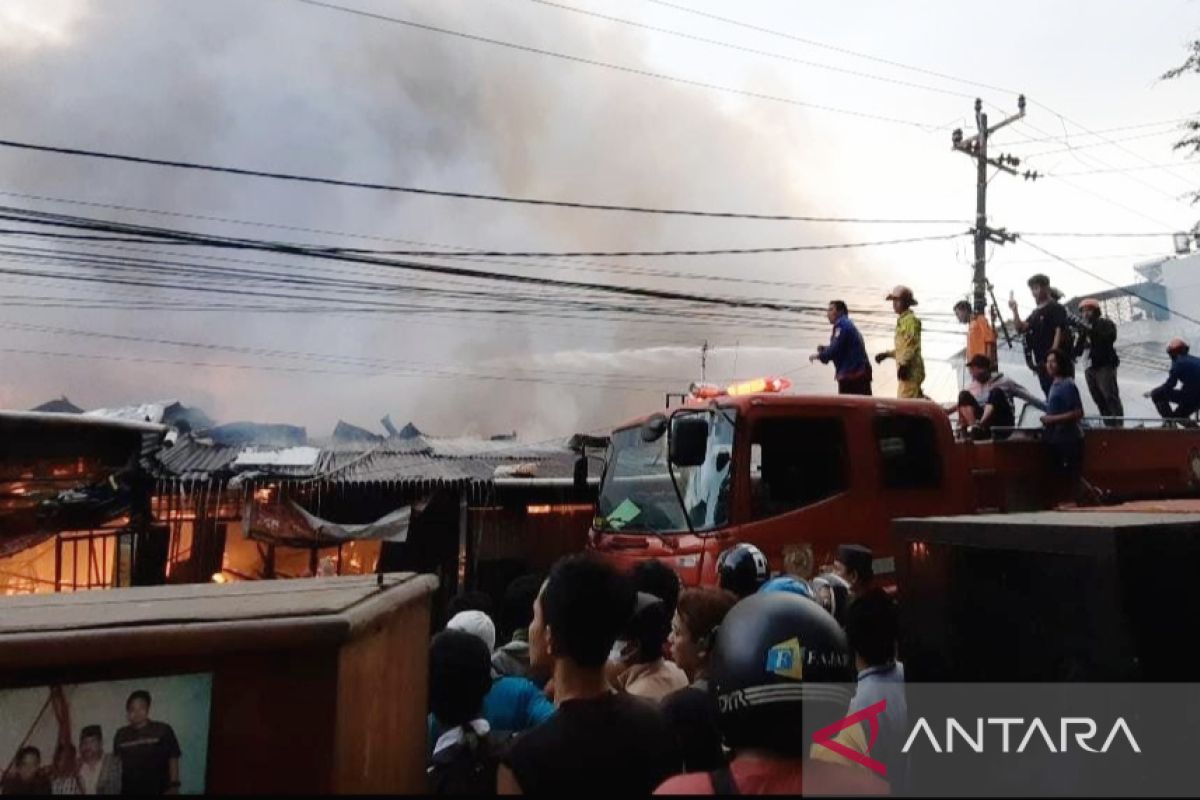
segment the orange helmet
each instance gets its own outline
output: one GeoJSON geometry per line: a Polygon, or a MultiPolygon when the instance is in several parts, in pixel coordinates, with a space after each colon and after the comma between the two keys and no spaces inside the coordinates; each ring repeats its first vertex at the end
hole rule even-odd
{"type": "Polygon", "coordinates": [[[1099,311],[1101,307],[1099,301],[1094,298],[1085,298],[1079,302],[1079,307],[1081,311],[1090,308],[1099,311]]]}
{"type": "Polygon", "coordinates": [[[1177,337],[1172,339],[1167,346],[1167,351],[1168,355],[1187,354],[1190,348],[1187,342],[1182,339],[1177,337]]]}
{"type": "Polygon", "coordinates": [[[913,306],[917,305],[917,301],[914,297],[912,290],[908,287],[903,285],[896,285],[885,299],[889,301],[897,299],[907,302],[908,305],[913,306]]]}

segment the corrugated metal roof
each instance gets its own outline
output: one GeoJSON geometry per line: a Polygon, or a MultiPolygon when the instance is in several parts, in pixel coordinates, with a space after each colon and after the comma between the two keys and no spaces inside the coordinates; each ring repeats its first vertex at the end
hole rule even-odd
{"type": "Polygon", "coordinates": [[[235,446],[217,445],[211,442],[196,439],[190,436],[183,436],[172,447],[165,447],[158,452],[154,472],[160,477],[167,477],[185,480],[206,479],[226,471],[243,448],[235,446]]]}

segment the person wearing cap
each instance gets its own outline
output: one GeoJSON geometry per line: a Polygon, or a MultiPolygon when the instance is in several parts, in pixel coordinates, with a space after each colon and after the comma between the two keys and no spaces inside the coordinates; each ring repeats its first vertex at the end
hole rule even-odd
{"type": "Polygon", "coordinates": [[[844,301],[834,300],[828,304],[827,317],[833,327],[829,344],[818,347],[817,352],[809,357],[810,362],[819,361],[824,364],[833,362],[839,395],[871,395],[872,370],[862,335],[848,316],[848,309],[844,301]]]}
{"type": "Polygon", "coordinates": [[[1120,363],[1115,348],[1117,329],[1113,321],[1102,316],[1100,302],[1094,298],[1085,298],[1079,302],[1079,308],[1087,327],[1083,329],[1076,343],[1074,355],[1077,360],[1086,349],[1089,353],[1089,364],[1085,371],[1085,378],[1091,396],[1106,425],[1119,428],[1124,412],[1117,380],[1117,369],[1120,363]]]}
{"type": "Polygon", "coordinates": [[[1056,292],[1051,289],[1050,280],[1045,274],[1034,274],[1027,282],[1037,306],[1027,319],[1021,319],[1015,298],[1010,297],[1009,306],[1012,312],[1014,325],[1018,332],[1026,335],[1040,385],[1047,397],[1054,379],[1046,370],[1046,357],[1052,350],[1065,348],[1070,342],[1067,312],[1055,297],[1056,292]]]}
{"type": "MultiPolygon", "coordinates": [[[[526,677],[508,676],[497,676],[491,671],[488,689],[483,698],[481,715],[493,730],[517,733],[536,727],[555,714],[555,707],[538,686],[526,677]]],[[[446,625],[446,631],[469,634],[483,643],[489,654],[489,663],[495,647],[496,635],[494,624],[486,614],[478,610],[459,611],[446,625]]],[[[433,748],[446,731],[434,714],[430,714],[427,720],[428,744],[433,748]]]]}
{"type": "Polygon", "coordinates": [[[896,325],[893,350],[877,354],[875,358],[876,363],[880,363],[889,358],[894,358],[897,364],[898,398],[923,398],[922,385],[925,375],[924,363],[921,352],[921,323],[912,310],[917,303],[910,288],[899,284],[885,298],[893,303],[893,309],[898,316],[896,325]]]}
{"type": "Polygon", "coordinates": [[[1200,359],[1189,354],[1189,346],[1183,339],[1175,338],[1168,344],[1167,353],[1172,362],[1168,378],[1164,383],[1147,394],[1162,417],[1169,420],[1187,420],[1200,410],[1200,359]]]}
{"type": "Polygon", "coordinates": [[[972,357],[966,364],[973,380],[959,395],[956,406],[960,428],[976,440],[1008,438],[1011,432],[1007,429],[1016,426],[1013,398],[1019,398],[1042,411],[1046,408],[1045,402],[1031,394],[1027,389],[1001,373],[993,374],[992,363],[986,356],[980,354],[972,357]]]}

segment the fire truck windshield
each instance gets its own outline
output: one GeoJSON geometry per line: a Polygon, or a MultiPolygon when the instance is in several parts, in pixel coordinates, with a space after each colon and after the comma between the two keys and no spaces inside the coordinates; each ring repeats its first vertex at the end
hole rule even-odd
{"type": "Polygon", "coordinates": [[[708,419],[709,434],[704,463],[696,466],[673,468],[677,492],[668,467],[668,435],[662,435],[652,441],[646,441],[641,425],[615,431],[612,437],[608,463],[598,502],[598,512],[595,524],[599,531],[643,531],[657,533],[682,533],[690,530],[701,531],[712,530],[728,524],[735,411],[731,410],[682,412],[702,415],[708,419]]]}

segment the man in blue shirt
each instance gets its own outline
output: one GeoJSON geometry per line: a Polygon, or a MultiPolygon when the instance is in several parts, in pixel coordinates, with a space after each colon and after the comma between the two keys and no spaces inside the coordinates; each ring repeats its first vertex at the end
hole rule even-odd
{"type": "Polygon", "coordinates": [[[817,352],[810,357],[809,362],[834,363],[839,394],[871,395],[872,372],[862,336],[848,316],[848,308],[842,300],[834,300],[829,303],[826,316],[833,326],[829,345],[818,347],[817,352]]]}
{"type": "Polygon", "coordinates": [[[1157,410],[1164,419],[1179,419],[1186,420],[1200,410],[1200,358],[1189,356],[1189,345],[1181,339],[1175,338],[1168,344],[1167,353],[1173,363],[1165,383],[1150,392],[1149,396],[1157,410]]]}

